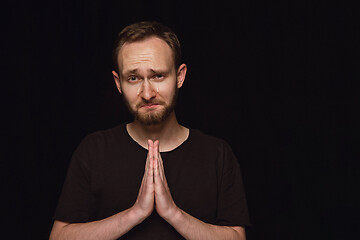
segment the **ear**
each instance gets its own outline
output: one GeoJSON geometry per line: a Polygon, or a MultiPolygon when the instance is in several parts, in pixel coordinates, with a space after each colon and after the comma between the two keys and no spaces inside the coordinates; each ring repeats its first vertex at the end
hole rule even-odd
{"type": "Polygon", "coordinates": [[[180,88],[181,88],[184,82],[187,70],[187,66],[185,64],[181,64],[178,69],[177,74],[177,87],[180,88]]]}
{"type": "Polygon", "coordinates": [[[122,93],[121,88],[120,81],[118,73],[113,70],[112,73],[115,83],[117,88],[120,93],[121,95],[122,93]]]}

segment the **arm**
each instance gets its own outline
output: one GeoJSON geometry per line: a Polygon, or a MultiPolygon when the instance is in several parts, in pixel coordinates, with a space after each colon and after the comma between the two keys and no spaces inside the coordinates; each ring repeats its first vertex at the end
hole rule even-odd
{"type": "Polygon", "coordinates": [[[149,145],[149,151],[146,162],[145,171],[137,199],[134,205],[130,208],[107,218],[97,221],[85,223],[70,223],[58,221],[55,221],[50,235],[50,240],[65,239],[84,239],[88,240],[95,239],[117,239],[125,234],[135,226],[139,224],[152,213],[154,206],[154,190],[153,171],[153,167],[150,165],[152,161],[153,145],[149,145]]]}
{"type": "Polygon", "coordinates": [[[162,217],[180,233],[185,238],[190,240],[201,239],[205,239],[209,240],[216,239],[231,239],[244,240],[246,239],[245,230],[243,227],[237,226],[232,227],[226,226],[219,226],[205,223],[197,219],[186,213],[177,207],[173,200],[166,180],[162,159],[158,147],[160,142],[156,141],[154,143],[154,158],[155,162],[154,167],[155,196],[156,208],[158,214],[162,217]]]}
{"type": "Polygon", "coordinates": [[[68,223],[55,220],[50,236],[50,240],[61,239],[110,239],[116,239],[120,237],[126,233],[136,225],[140,223],[138,217],[129,209],[124,211],[102,220],[92,222],[84,223],[68,223]]]}
{"type": "Polygon", "coordinates": [[[190,215],[179,209],[178,209],[177,213],[172,217],[166,220],[185,238],[190,240],[201,239],[213,240],[218,239],[231,239],[244,240],[246,239],[245,234],[245,228],[238,226],[219,226],[205,223],[195,218],[190,215]]]}

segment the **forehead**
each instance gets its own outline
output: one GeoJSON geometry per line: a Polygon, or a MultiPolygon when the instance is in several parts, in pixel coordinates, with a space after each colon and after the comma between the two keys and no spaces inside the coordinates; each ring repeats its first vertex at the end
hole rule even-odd
{"type": "Polygon", "coordinates": [[[120,71],[124,73],[126,71],[134,69],[143,68],[150,68],[154,69],[163,68],[161,69],[174,67],[173,52],[169,45],[163,40],[159,38],[155,37],[151,37],[143,40],[129,43],[125,43],[121,48],[118,55],[118,60],[120,71]]]}

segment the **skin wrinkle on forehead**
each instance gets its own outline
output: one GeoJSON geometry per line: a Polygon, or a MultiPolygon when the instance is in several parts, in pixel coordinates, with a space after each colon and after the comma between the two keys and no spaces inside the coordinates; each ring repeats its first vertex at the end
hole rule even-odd
{"type": "Polygon", "coordinates": [[[150,59],[140,59],[142,60],[137,59],[137,60],[133,62],[129,61],[124,61],[122,68],[121,74],[124,76],[131,74],[141,74],[142,72],[153,73],[169,72],[171,70],[165,69],[162,68],[161,65],[164,66],[164,64],[160,64],[159,66],[154,64],[154,62],[157,62],[150,59]]]}
{"type": "Polygon", "coordinates": [[[154,54],[140,54],[138,55],[131,55],[129,56],[125,55],[123,56],[124,62],[130,65],[138,65],[144,63],[148,63],[155,62],[157,60],[154,54]]]}
{"type": "Polygon", "coordinates": [[[170,62],[174,62],[173,53],[170,47],[165,41],[159,38],[155,37],[150,37],[152,38],[137,42],[129,43],[125,43],[121,48],[118,54],[118,58],[119,68],[121,75],[125,75],[128,70],[138,68],[138,66],[143,66],[148,69],[158,69],[159,66],[155,66],[150,64],[158,63],[160,66],[165,64],[170,62]],[[142,43],[150,40],[154,45],[144,46],[142,43]],[[161,40],[157,42],[155,39],[161,40]]]}
{"type": "MultiPolygon", "coordinates": [[[[154,74],[163,74],[167,75],[171,73],[171,69],[162,68],[158,67],[160,68],[151,68],[146,70],[147,73],[154,74]]],[[[122,77],[125,77],[132,74],[138,74],[142,75],[141,73],[142,71],[137,68],[133,68],[135,69],[127,70],[123,73],[122,72],[122,77]]]]}

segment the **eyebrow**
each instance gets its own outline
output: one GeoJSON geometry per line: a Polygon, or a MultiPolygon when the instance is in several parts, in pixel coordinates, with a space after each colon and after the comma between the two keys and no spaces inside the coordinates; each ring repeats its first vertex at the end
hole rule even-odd
{"type": "MultiPolygon", "coordinates": [[[[169,70],[161,69],[151,69],[153,68],[149,69],[149,72],[156,73],[164,73],[164,74],[169,72],[169,70]]],[[[138,73],[138,68],[134,68],[136,69],[132,69],[125,71],[127,72],[124,72],[123,76],[126,76],[130,74],[134,74],[138,73]]]]}
{"type": "Polygon", "coordinates": [[[133,74],[138,72],[138,71],[137,67],[136,69],[126,70],[128,71],[124,72],[123,76],[124,75],[133,74]]]}

